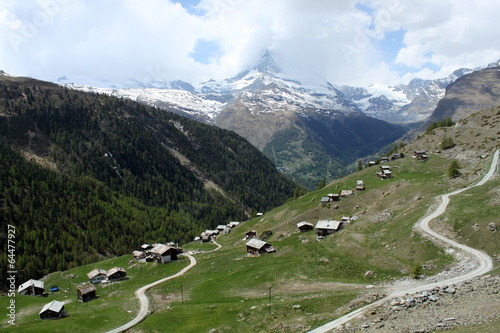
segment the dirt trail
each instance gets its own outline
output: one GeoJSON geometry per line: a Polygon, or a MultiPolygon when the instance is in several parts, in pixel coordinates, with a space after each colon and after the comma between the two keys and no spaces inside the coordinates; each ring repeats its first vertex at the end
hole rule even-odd
{"type": "Polygon", "coordinates": [[[444,213],[450,200],[449,197],[465,191],[473,187],[480,186],[487,182],[495,172],[497,168],[500,150],[497,150],[493,157],[490,169],[481,181],[471,186],[446,194],[440,196],[441,203],[435,211],[425,216],[418,222],[416,227],[422,232],[438,239],[473,256],[476,261],[476,268],[463,275],[462,275],[432,283],[420,284],[416,283],[412,286],[405,285],[403,286],[393,286],[389,291],[389,295],[386,297],[359,309],[317,328],[308,333],[324,333],[329,332],[333,329],[345,324],[363,314],[368,310],[382,305],[390,299],[397,297],[401,297],[407,294],[411,294],[432,289],[436,287],[442,287],[466,281],[489,272],[493,267],[492,259],[486,254],[480,251],[458,243],[443,236],[431,230],[429,226],[429,222],[444,213]]]}

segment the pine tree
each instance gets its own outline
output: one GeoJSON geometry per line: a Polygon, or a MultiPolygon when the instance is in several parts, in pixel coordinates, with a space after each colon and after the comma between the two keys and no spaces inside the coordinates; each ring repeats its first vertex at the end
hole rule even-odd
{"type": "Polygon", "coordinates": [[[451,178],[455,178],[459,176],[461,174],[459,170],[460,168],[459,163],[455,160],[453,160],[450,164],[448,168],[448,176],[451,178]]]}

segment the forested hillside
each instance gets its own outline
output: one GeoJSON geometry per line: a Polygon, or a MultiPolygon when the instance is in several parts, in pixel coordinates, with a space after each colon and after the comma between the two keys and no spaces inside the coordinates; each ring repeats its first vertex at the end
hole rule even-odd
{"type": "MultiPolygon", "coordinates": [[[[199,123],[168,112],[145,106],[128,100],[73,91],[48,83],[31,79],[0,76],[0,166],[1,266],[6,268],[6,243],[7,223],[16,226],[16,264],[19,282],[32,278],[39,278],[46,273],[95,261],[103,256],[127,254],[144,242],[186,242],[205,229],[234,220],[243,220],[256,211],[264,211],[281,204],[298,192],[297,185],[280,174],[266,157],[245,140],[235,133],[199,123]]],[[[6,280],[3,275],[2,287],[6,280]]]]}

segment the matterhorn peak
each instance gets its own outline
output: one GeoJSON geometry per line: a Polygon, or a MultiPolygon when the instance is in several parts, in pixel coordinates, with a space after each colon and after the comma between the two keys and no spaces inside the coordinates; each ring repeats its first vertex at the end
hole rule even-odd
{"type": "Polygon", "coordinates": [[[261,73],[266,74],[277,74],[282,73],[282,72],[281,68],[277,65],[270,51],[266,50],[264,54],[254,67],[251,69],[254,69],[261,73]]]}

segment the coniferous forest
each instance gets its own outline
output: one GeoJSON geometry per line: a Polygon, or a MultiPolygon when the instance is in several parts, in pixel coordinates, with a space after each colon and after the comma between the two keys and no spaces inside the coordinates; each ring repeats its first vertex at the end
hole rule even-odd
{"type": "MultiPolygon", "coordinates": [[[[172,241],[182,244],[191,240],[202,231],[233,220],[242,221],[258,211],[265,212],[304,190],[279,173],[271,162],[258,150],[237,134],[131,101],[97,94],[88,94],[34,79],[0,76],[0,218],[2,226],[0,232],[0,267],[7,267],[7,231],[9,223],[16,228],[16,245],[15,254],[18,283],[49,273],[96,261],[102,258],[129,253],[143,243],[172,241]]],[[[1,286],[5,290],[6,271],[2,269],[1,286]]]]}

